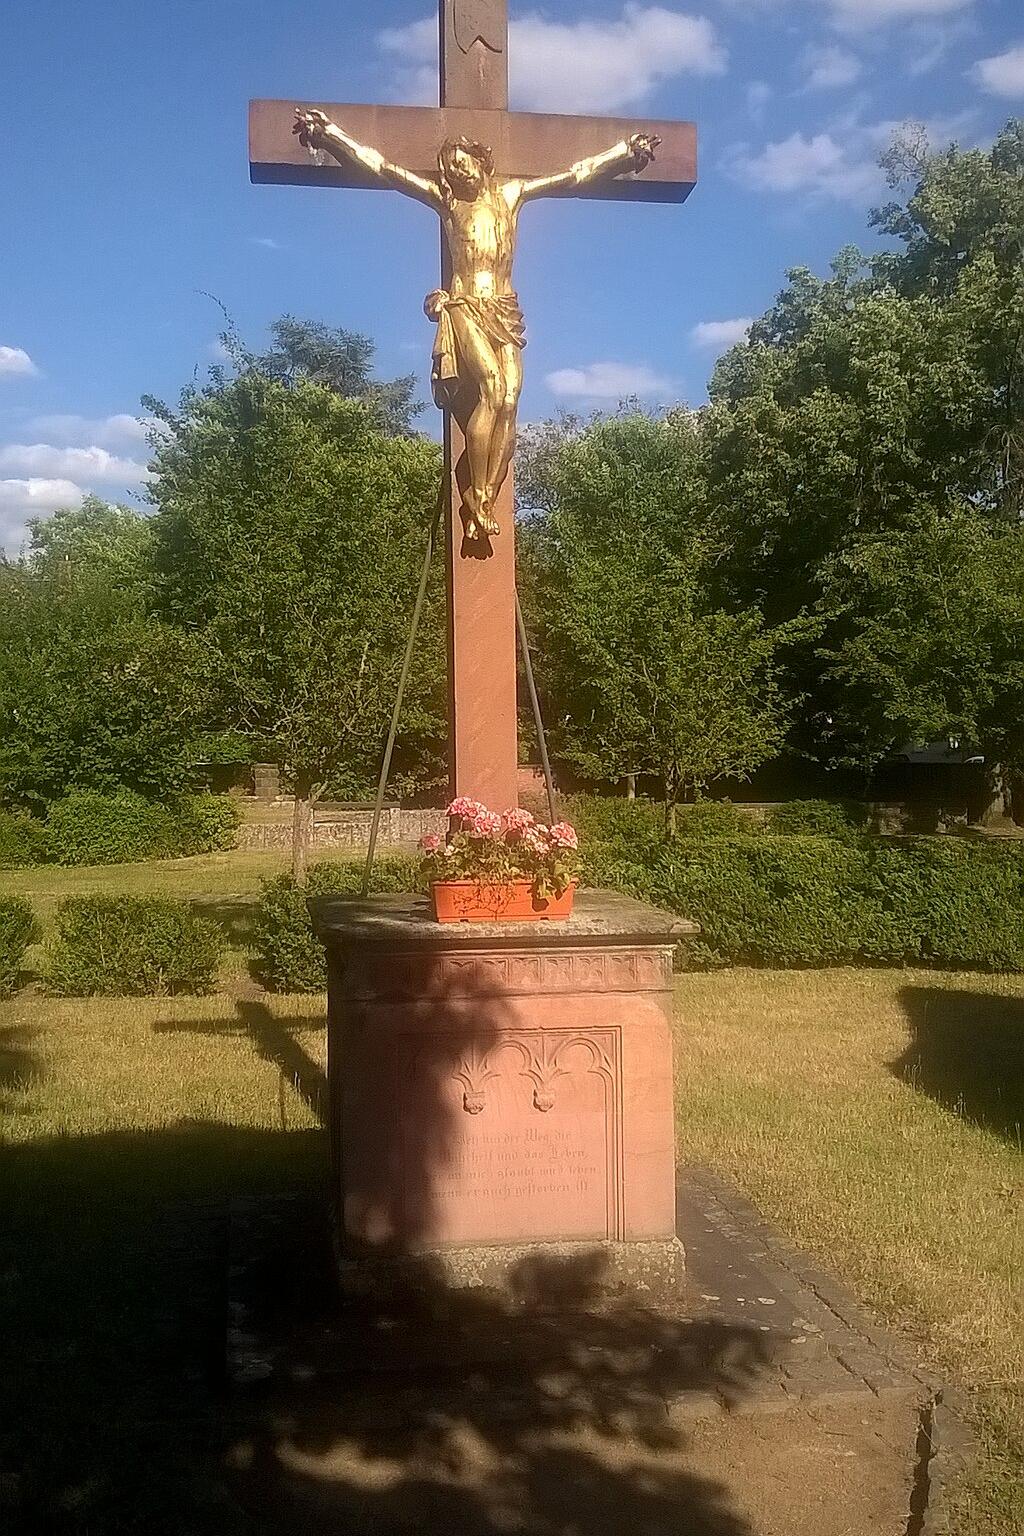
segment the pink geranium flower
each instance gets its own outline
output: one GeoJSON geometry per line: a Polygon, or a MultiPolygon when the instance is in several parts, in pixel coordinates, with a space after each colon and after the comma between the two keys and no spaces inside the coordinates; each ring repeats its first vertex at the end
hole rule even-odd
{"type": "Polygon", "coordinates": [[[500,837],[502,830],[502,818],[500,814],[480,807],[470,821],[470,832],[473,837],[493,839],[500,837]]]}
{"type": "Polygon", "coordinates": [[[551,827],[549,835],[552,843],[558,847],[574,850],[578,849],[578,836],[572,825],[566,822],[560,822],[551,827]]]}
{"type": "Polygon", "coordinates": [[[469,797],[462,796],[454,799],[447,808],[446,814],[449,818],[461,820],[471,820],[476,816],[485,812],[486,808],[479,802],[469,797]]]}
{"type": "Polygon", "coordinates": [[[419,841],[419,848],[425,853],[436,853],[439,849],[441,845],[441,838],[436,834],[426,834],[419,841]]]}
{"type": "Polygon", "coordinates": [[[522,808],[514,807],[505,812],[503,820],[506,833],[512,841],[521,839],[526,832],[535,825],[535,819],[530,812],[522,808]]]}

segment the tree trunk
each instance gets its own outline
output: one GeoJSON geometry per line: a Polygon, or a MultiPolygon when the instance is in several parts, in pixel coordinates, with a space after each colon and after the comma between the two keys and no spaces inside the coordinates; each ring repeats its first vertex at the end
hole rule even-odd
{"type": "Polygon", "coordinates": [[[631,773],[625,776],[625,796],[628,802],[636,800],[636,775],[631,773]]]}
{"type": "Polygon", "coordinates": [[[311,795],[311,785],[308,779],[297,777],[295,782],[292,833],[292,877],[297,886],[304,887],[306,882],[309,854],[312,838],[314,801],[311,795]]]}
{"type": "Polygon", "coordinates": [[[666,771],[664,775],[664,792],[665,834],[667,839],[672,839],[676,836],[677,824],[677,802],[679,790],[678,780],[674,772],[666,771]]]}

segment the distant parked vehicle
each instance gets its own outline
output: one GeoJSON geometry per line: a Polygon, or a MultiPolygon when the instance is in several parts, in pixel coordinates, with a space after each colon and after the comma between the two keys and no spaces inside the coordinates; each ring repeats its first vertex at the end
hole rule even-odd
{"type": "Polygon", "coordinates": [[[950,738],[930,743],[912,742],[905,745],[892,755],[888,761],[916,765],[985,766],[985,756],[966,747],[959,738],[950,738]]]}

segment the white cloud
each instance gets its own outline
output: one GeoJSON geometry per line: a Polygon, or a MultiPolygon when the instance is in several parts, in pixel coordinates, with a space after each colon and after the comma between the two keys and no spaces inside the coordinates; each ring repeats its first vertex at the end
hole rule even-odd
{"type": "Polygon", "coordinates": [[[880,180],[874,158],[852,153],[848,145],[841,144],[829,133],[824,132],[808,137],[799,131],[782,140],[768,143],[758,154],[750,154],[745,146],[738,146],[727,154],[726,165],[732,177],[754,190],[781,193],[805,191],[841,200],[860,201],[872,195],[880,180]]]}
{"type": "Polygon", "coordinates": [[[279,251],[284,249],[283,244],[272,237],[260,236],[251,238],[251,243],[272,251],[279,251]]]}
{"type": "Polygon", "coordinates": [[[744,340],[752,323],[752,317],[747,316],[717,321],[704,321],[697,324],[690,330],[690,340],[692,345],[700,349],[719,353],[744,340]]]}
{"type": "Polygon", "coordinates": [[[808,90],[840,88],[854,83],[862,72],[862,63],[854,54],[836,45],[815,46],[809,44],[802,57],[802,64],[807,72],[805,85],[808,90]]]}
{"type": "Polygon", "coordinates": [[[5,345],[0,345],[0,376],[34,376],[38,374],[39,370],[26,351],[22,348],[5,345]]]}
{"type": "Polygon", "coordinates": [[[146,466],[138,461],[117,456],[100,446],[78,447],[61,447],[46,443],[24,444],[15,443],[0,447],[0,472],[27,477],[28,481],[49,482],[81,480],[88,484],[108,484],[128,486],[137,484],[147,477],[146,466]]]}
{"type": "Polygon", "coordinates": [[[1024,98],[1024,40],[1001,54],[979,60],[974,66],[971,73],[976,82],[989,94],[1010,98],[1024,98]]]}
{"type": "Polygon", "coordinates": [[[754,154],[746,144],[735,145],[725,154],[725,168],[734,179],[753,190],[777,193],[801,193],[855,203],[866,203],[884,191],[884,176],[877,161],[897,133],[911,125],[919,129],[930,143],[937,146],[950,142],[971,120],[973,114],[968,113],[915,126],[893,119],[870,124],[860,123],[854,114],[837,120],[826,130],[809,137],[798,131],[781,141],[770,142],[754,154]]]}
{"type": "Polygon", "coordinates": [[[622,400],[634,397],[674,398],[678,393],[678,384],[672,379],[658,374],[647,365],[612,362],[595,362],[580,368],[568,368],[557,370],[546,375],[545,384],[555,396],[597,400],[622,400]]]}
{"type": "Polygon", "coordinates": [[[27,430],[44,435],[48,440],[69,446],[97,446],[110,449],[147,442],[149,431],[158,424],[149,418],[141,418],[125,413],[119,413],[100,418],[90,418],[75,414],[58,414],[35,416],[28,424],[27,430]]]}
{"type": "Polygon", "coordinates": [[[68,479],[54,478],[31,477],[23,478],[0,479],[0,546],[12,552],[17,550],[26,539],[28,518],[49,516],[59,507],[80,505],[85,493],[82,488],[68,479]]]}
{"type": "MultiPolygon", "coordinates": [[[[724,72],[726,57],[710,20],[657,6],[645,6],[629,0],[618,19],[605,18],[564,23],[533,13],[511,19],[509,44],[510,94],[514,106],[528,110],[566,112],[611,112],[643,104],[661,83],[684,74],[710,75],[724,72]]],[[[378,36],[380,48],[396,62],[395,90],[404,99],[430,103],[437,100],[437,26],[435,18],[424,18],[405,27],[384,29],[378,36]]]]}

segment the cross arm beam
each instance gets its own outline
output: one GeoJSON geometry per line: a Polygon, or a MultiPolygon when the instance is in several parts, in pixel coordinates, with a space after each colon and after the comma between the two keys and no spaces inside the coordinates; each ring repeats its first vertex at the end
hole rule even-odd
{"type": "Polygon", "coordinates": [[[263,100],[253,100],[249,110],[250,178],[256,183],[373,188],[380,185],[357,165],[316,164],[291,132],[296,106],[316,106],[360,141],[381,150],[389,160],[425,177],[436,176],[436,154],[443,139],[463,135],[492,147],[499,175],[533,180],[557,173],[639,131],[662,139],[655,162],[642,172],[567,188],[560,195],[594,199],[679,203],[686,199],[697,180],[696,125],[685,122],[507,112],[485,109],[412,107],[263,100]]]}

